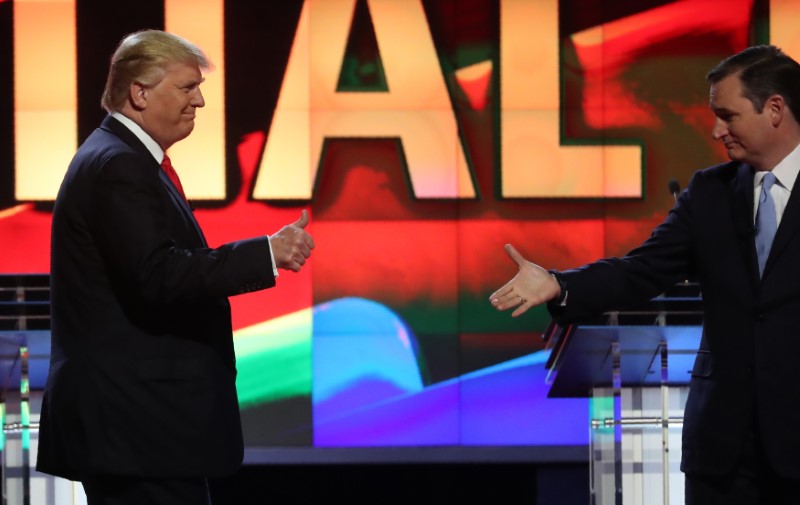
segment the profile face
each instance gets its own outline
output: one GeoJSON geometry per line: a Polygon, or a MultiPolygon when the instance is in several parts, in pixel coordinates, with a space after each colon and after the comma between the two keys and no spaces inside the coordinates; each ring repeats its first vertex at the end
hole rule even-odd
{"type": "Polygon", "coordinates": [[[196,64],[174,63],[166,67],[164,77],[155,85],[144,89],[145,106],[142,112],[143,129],[165,150],[177,142],[185,138],[193,131],[196,114],[196,109],[205,106],[204,99],[199,86],[203,81],[202,73],[196,64]]]}
{"type": "Polygon", "coordinates": [[[771,169],[771,166],[764,166],[764,160],[770,153],[773,136],[769,110],[766,106],[760,113],[756,111],[754,104],[744,96],[742,83],[738,75],[731,75],[710,86],[710,108],[716,116],[712,133],[713,138],[724,143],[728,155],[731,160],[745,162],[758,169],[771,169]]]}

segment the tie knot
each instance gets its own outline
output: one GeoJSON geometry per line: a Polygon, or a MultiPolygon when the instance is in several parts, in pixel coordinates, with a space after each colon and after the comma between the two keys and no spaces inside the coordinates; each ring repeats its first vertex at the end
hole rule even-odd
{"type": "Polygon", "coordinates": [[[771,172],[767,172],[764,176],[762,180],[762,186],[764,190],[769,191],[773,185],[777,182],[776,176],[771,172]]]}
{"type": "Polygon", "coordinates": [[[162,167],[165,168],[172,168],[171,161],[169,157],[165,154],[164,155],[161,164],[162,167]]]}

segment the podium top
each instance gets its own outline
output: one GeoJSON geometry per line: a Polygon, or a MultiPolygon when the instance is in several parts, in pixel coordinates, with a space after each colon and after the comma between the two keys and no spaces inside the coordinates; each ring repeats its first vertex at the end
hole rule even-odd
{"type": "Polygon", "coordinates": [[[619,369],[622,387],[656,387],[664,383],[675,386],[688,385],[702,332],[702,301],[698,291],[692,292],[690,286],[679,294],[668,293],[655,298],[644,305],[629,310],[608,312],[599,317],[568,325],[561,325],[551,322],[544,335],[551,354],[546,366],[550,371],[549,379],[552,383],[548,397],[590,397],[594,388],[612,386],[614,361],[613,346],[618,343],[619,369]],[[664,346],[667,352],[666,374],[662,374],[661,350],[664,346]]]}

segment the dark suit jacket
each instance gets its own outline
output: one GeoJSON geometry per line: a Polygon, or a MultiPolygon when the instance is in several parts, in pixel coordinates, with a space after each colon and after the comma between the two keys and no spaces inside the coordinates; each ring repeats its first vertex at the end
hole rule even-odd
{"type": "Polygon", "coordinates": [[[675,282],[691,276],[699,280],[703,296],[704,322],[700,347],[692,373],[683,431],[682,468],[686,473],[721,474],[731,469],[737,459],[748,424],[756,421],[769,460],[780,474],[800,479],[800,295],[800,193],[796,185],[785,210],[761,280],[759,276],[754,241],[753,210],[753,169],[747,165],[731,162],[697,172],[664,222],[655,229],[648,241],[624,258],[610,258],[564,273],[568,296],[566,308],[549,307],[556,318],[564,322],[641,302],[656,295],[675,282]]]}
{"type": "Polygon", "coordinates": [[[267,237],[229,243],[215,249],[209,248],[190,210],[144,145],[122,124],[110,116],[86,140],[71,162],[57,197],[53,214],[51,251],[52,355],[42,411],[37,469],[74,480],[93,473],[154,477],[218,476],[235,471],[242,459],[243,446],[235,382],[236,374],[228,296],[275,285],[267,237]]]}

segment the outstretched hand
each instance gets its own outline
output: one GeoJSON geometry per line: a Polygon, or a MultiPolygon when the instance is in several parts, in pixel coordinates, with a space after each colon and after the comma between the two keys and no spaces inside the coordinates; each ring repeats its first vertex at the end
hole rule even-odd
{"type": "Polygon", "coordinates": [[[314,241],[310,234],[306,232],[304,228],[309,224],[309,217],[307,211],[304,209],[299,219],[293,223],[283,227],[269,238],[275,263],[278,268],[299,272],[311,254],[311,250],[315,247],[314,241]]]}
{"type": "Polygon", "coordinates": [[[543,268],[527,260],[510,244],[506,244],[504,249],[509,258],[518,266],[519,272],[508,282],[490,296],[491,305],[502,311],[513,308],[512,317],[516,317],[524,313],[529,309],[559,296],[560,290],[558,283],[552,275],[543,268]]]}

